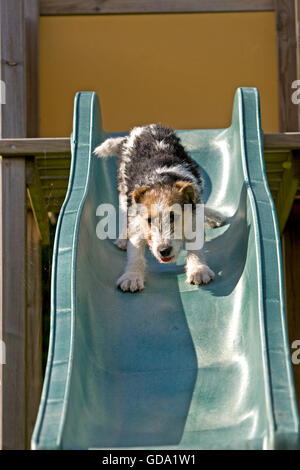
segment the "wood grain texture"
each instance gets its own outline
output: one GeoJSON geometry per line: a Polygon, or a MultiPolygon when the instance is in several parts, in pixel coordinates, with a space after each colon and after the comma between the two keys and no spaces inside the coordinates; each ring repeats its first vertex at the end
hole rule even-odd
{"type": "MultiPolygon", "coordinates": [[[[27,229],[26,256],[26,374],[26,447],[30,449],[30,442],[39,406],[42,386],[42,275],[41,243],[49,244],[49,224],[44,194],[42,190],[38,170],[34,158],[26,160],[26,170],[31,169],[31,178],[26,180],[27,184],[27,191],[30,207],[27,211],[26,223],[27,229]]],[[[25,17],[26,45],[26,66],[27,94],[26,98],[27,106],[27,137],[38,137],[40,121],[39,92],[39,25],[40,17],[39,0],[28,0],[24,1],[25,17]]]]}
{"type": "Polygon", "coordinates": [[[298,105],[292,103],[292,92],[293,94],[292,84],[297,78],[297,53],[298,49],[297,44],[296,21],[296,0],[275,0],[276,23],[277,35],[278,67],[279,91],[279,115],[280,131],[285,132],[299,131],[298,105]]]}
{"type": "Polygon", "coordinates": [[[27,0],[24,2],[25,16],[26,50],[26,70],[27,92],[27,137],[39,137],[39,124],[40,120],[39,115],[39,18],[40,14],[39,5],[39,0],[27,0]]]}
{"type": "Polygon", "coordinates": [[[202,12],[250,11],[269,11],[274,9],[274,0],[226,0],[150,0],[75,0],[41,0],[41,15],[74,15],[97,14],[115,14],[138,13],[155,13],[202,12]]]}
{"type": "MultiPolygon", "coordinates": [[[[4,139],[0,140],[0,155],[8,157],[39,155],[44,155],[44,157],[63,158],[65,155],[70,157],[71,149],[70,138],[21,138],[19,139],[4,139]]],[[[300,147],[300,132],[283,132],[281,133],[268,133],[264,134],[264,148],[269,149],[284,148],[291,149],[300,147]]]]}
{"type": "Polygon", "coordinates": [[[26,327],[25,318],[26,310],[25,279],[25,261],[26,246],[24,233],[26,220],[25,215],[25,159],[6,159],[1,158],[0,163],[0,291],[0,335],[6,346],[7,358],[7,363],[1,366],[0,413],[1,417],[0,444],[1,449],[24,449],[26,436],[25,423],[26,396],[25,389],[25,353],[26,327]]]}
{"type": "MultiPolygon", "coordinates": [[[[6,344],[6,364],[0,367],[1,380],[0,397],[0,449],[24,449],[26,442],[26,379],[25,356],[26,330],[26,289],[25,285],[26,275],[26,219],[25,212],[26,204],[25,163],[24,159],[0,157],[0,337],[6,344]]],[[[25,46],[24,39],[25,35],[23,2],[19,0],[1,0],[0,5],[0,78],[6,83],[6,104],[1,106],[0,113],[0,138],[26,137],[26,84],[25,61],[25,46]]]]}
{"type": "MultiPolygon", "coordinates": [[[[32,210],[36,224],[36,229],[40,236],[41,241],[43,245],[49,245],[49,223],[45,201],[45,192],[41,184],[41,180],[38,168],[35,162],[31,162],[30,160],[26,162],[26,170],[30,169],[30,178],[27,177],[27,191],[29,199],[31,204],[32,210]]],[[[29,254],[27,258],[29,263],[32,263],[29,254]]],[[[39,269],[38,265],[35,269],[39,269]]],[[[28,292],[27,297],[28,299],[28,292]]],[[[28,176],[28,170],[27,173],[28,176]]]]}
{"type": "Polygon", "coordinates": [[[6,91],[6,104],[1,106],[0,127],[0,138],[26,137],[26,82],[25,59],[25,36],[24,19],[23,2],[20,0],[1,0],[0,5],[1,38],[0,51],[1,60],[0,75],[0,79],[5,83],[6,91]]]}
{"type": "Polygon", "coordinates": [[[26,333],[26,393],[27,397],[26,404],[26,425],[27,447],[30,448],[30,441],[35,423],[39,405],[42,386],[42,292],[41,269],[41,247],[40,238],[35,218],[32,210],[27,210],[27,300],[26,333]]]}
{"type": "Polygon", "coordinates": [[[295,149],[300,148],[300,132],[291,132],[289,133],[280,133],[268,134],[264,134],[264,149],[295,149]]]}
{"type": "Polygon", "coordinates": [[[21,157],[29,155],[52,155],[64,154],[68,155],[71,151],[70,140],[69,138],[38,138],[34,139],[4,139],[0,140],[0,155],[7,156],[21,156],[21,157]]]}

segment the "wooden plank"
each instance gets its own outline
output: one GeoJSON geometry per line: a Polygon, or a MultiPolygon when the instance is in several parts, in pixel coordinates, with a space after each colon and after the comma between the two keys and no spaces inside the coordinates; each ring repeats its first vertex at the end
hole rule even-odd
{"type": "MultiPolygon", "coordinates": [[[[299,262],[300,256],[300,240],[299,236],[300,230],[300,200],[294,202],[293,208],[286,226],[282,239],[283,256],[285,276],[285,292],[287,308],[287,319],[290,347],[295,340],[300,340],[300,292],[299,288],[300,282],[300,266],[299,262]]],[[[293,369],[296,392],[297,399],[299,410],[300,408],[300,369],[299,364],[294,364],[293,369]]],[[[291,348],[291,354],[296,350],[291,348]]]]}
{"type": "Polygon", "coordinates": [[[24,42],[24,29],[23,6],[19,0],[1,0],[0,4],[1,22],[1,37],[0,52],[1,56],[0,79],[5,83],[6,89],[6,105],[1,106],[0,126],[1,128],[1,138],[5,138],[26,137],[26,92],[24,42]],[[19,10],[14,16],[14,9],[19,10]]]}
{"type": "MultiPolygon", "coordinates": [[[[30,442],[39,406],[42,386],[42,272],[41,243],[49,245],[49,223],[44,195],[42,191],[38,170],[34,158],[26,160],[26,171],[30,170],[31,178],[27,180],[27,191],[30,208],[27,212],[26,222],[27,226],[27,254],[26,308],[27,312],[26,321],[26,429],[26,447],[30,449],[30,442]]],[[[25,16],[26,46],[27,97],[27,137],[39,137],[40,114],[39,99],[39,23],[40,19],[39,0],[27,0],[24,2],[25,16]]]]}
{"type": "Polygon", "coordinates": [[[48,201],[53,199],[54,200],[58,198],[64,198],[66,194],[67,190],[67,187],[62,188],[48,187],[45,191],[45,200],[47,205],[48,201]]]}
{"type": "MultiPolygon", "coordinates": [[[[48,157],[51,157],[57,159],[63,159],[67,156],[70,161],[71,148],[70,139],[68,138],[26,138],[4,139],[4,138],[0,140],[0,155],[7,157],[28,156],[37,155],[39,160],[46,162],[48,157]]],[[[280,133],[264,133],[264,147],[266,150],[271,149],[293,149],[300,148],[300,132],[284,132],[280,133]]]]}
{"type": "MultiPolygon", "coordinates": [[[[296,193],[299,186],[299,179],[295,176],[294,165],[294,161],[292,153],[290,151],[289,159],[283,163],[284,167],[284,171],[282,177],[279,181],[279,188],[276,200],[276,204],[278,223],[280,233],[281,235],[283,231],[292,208],[296,193]]],[[[274,186],[273,180],[270,180],[270,186],[274,186]]]]}
{"type": "MultiPolygon", "coordinates": [[[[299,29],[299,0],[276,0],[275,4],[277,31],[277,39],[279,82],[279,119],[281,132],[300,131],[300,118],[299,105],[293,103],[292,95],[295,90],[291,87],[295,80],[299,79],[299,55],[300,51],[298,39],[299,29]]],[[[296,216],[292,213],[282,239],[284,267],[285,273],[287,315],[289,339],[290,344],[300,337],[300,324],[296,319],[299,314],[299,262],[299,205],[296,216]],[[298,285],[294,283],[298,279],[298,285]]],[[[293,175],[288,175],[289,190],[285,190],[282,184],[277,196],[277,204],[285,205],[284,210],[279,218],[279,226],[283,230],[287,216],[287,211],[293,203],[291,197],[295,198],[299,181],[296,176],[299,159],[293,157],[293,175]]],[[[300,381],[299,366],[294,365],[293,367],[298,405],[300,405],[300,381]]],[[[294,208],[296,203],[294,200],[294,208]]]]}
{"type": "Polygon", "coordinates": [[[60,154],[65,155],[69,155],[71,151],[69,138],[37,138],[35,139],[4,139],[0,140],[0,155],[7,156],[14,156],[39,155],[48,155],[53,154],[55,155],[60,154]]]}
{"type": "Polygon", "coordinates": [[[264,134],[264,149],[291,149],[300,148],[300,132],[285,132],[287,133],[281,132],[283,133],[264,134]]]}
{"type": "Polygon", "coordinates": [[[25,164],[24,159],[1,159],[0,164],[0,246],[0,338],[6,344],[7,364],[1,366],[0,411],[1,418],[0,427],[0,448],[5,449],[24,449],[26,437],[25,424],[26,395],[25,388],[25,315],[26,311],[25,290],[25,221],[25,164]]]}
{"type": "Polygon", "coordinates": [[[196,12],[213,12],[248,11],[270,11],[274,10],[274,0],[226,0],[162,0],[84,0],[41,0],[41,15],[77,15],[104,14],[161,13],[196,12]]]}
{"type": "Polygon", "coordinates": [[[63,171],[64,170],[69,173],[70,167],[70,158],[63,159],[59,159],[51,158],[53,159],[45,158],[40,159],[38,156],[36,159],[38,168],[40,172],[45,172],[55,170],[63,171]]]}
{"type": "Polygon", "coordinates": [[[53,174],[50,174],[50,170],[48,169],[44,175],[45,170],[40,170],[39,173],[40,180],[42,185],[44,186],[53,185],[58,185],[56,186],[62,185],[63,187],[67,186],[69,180],[70,170],[70,169],[66,170],[62,170],[58,169],[53,171],[53,174]]]}
{"type": "Polygon", "coordinates": [[[39,125],[40,121],[39,116],[39,18],[40,14],[39,7],[39,0],[27,0],[24,2],[25,16],[26,48],[26,63],[27,85],[27,137],[39,137],[39,125]]]}
{"type": "Polygon", "coordinates": [[[285,132],[299,131],[298,106],[293,103],[292,98],[293,89],[292,84],[297,78],[297,42],[296,19],[296,4],[295,0],[275,0],[276,23],[277,35],[278,67],[279,93],[279,113],[280,131],[285,132]]]}
{"type": "Polygon", "coordinates": [[[41,250],[40,239],[34,215],[31,210],[27,210],[27,311],[26,334],[26,367],[27,389],[26,416],[27,434],[27,447],[30,448],[30,441],[36,419],[39,405],[42,386],[42,300],[41,259],[41,250]]]}
{"type": "Polygon", "coordinates": [[[40,176],[35,162],[26,161],[27,168],[31,165],[31,178],[28,180],[27,178],[28,196],[31,204],[32,210],[37,226],[36,228],[39,233],[41,240],[43,245],[48,245],[50,241],[49,230],[49,222],[47,214],[47,210],[45,201],[45,197],[41,183],[40,176]]]}
{"type": "MultiPolygon", "coordinates": [[[[26,292],[25,288],[26,270],[26,234],[25,230],[26,222],[25,210],[26,206],[25,159],[7,158],[0,157],[0,339],[6,343],[7,363],[0,366],[0,449],[24,449],[26,442],[26,380],[25,365],[26,321],[26,292]]],[[[26,137],[26,94],[24,5],[20,0],[0,0],[0,78],[6,82],[6,104],[0,107],[0,138],[26,137]]]]}

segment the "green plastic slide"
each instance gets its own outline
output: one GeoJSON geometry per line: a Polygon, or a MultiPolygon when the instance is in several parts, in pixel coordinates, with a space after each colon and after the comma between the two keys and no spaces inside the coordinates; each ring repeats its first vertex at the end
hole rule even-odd
{"type": "Polygon", "coordinates": [[[189,153],[200,165],[205,182],[205,202],[227,215],[227,225],[206,232],[208,265],[217,273],[214,281],[202,287],[186,284],[184,269],[184,251],[176,265],[161,265],[149,254],[145,289],[137,294],[124,293],[116,288],[116,280],[123,271],[126,254],[118,249],[110,239],[100,240],[96,235],[96,227],[99,221],[96,211],[100,203],[112,203],[118,207],[116,159],[97,159],[92,152],[108,135],[103,132],[97,94],[89,92],[78,93],[75,100],[74,127],[72,138],[72,162],[68,192],[59,217],[53,257],[51,310],[51,333],[47,368],[39,412],[32,440],[32,449],[90,449],[101,448],[186,449],[260,449],[299,448],[299,421],[295,396],[285,318],[280,244],[274,207],[268,186],[264,167],[258,91],[252,88],[240,88],[235,95],[232,125],[226,130],[186,130],[177,132],[189,153]]]}

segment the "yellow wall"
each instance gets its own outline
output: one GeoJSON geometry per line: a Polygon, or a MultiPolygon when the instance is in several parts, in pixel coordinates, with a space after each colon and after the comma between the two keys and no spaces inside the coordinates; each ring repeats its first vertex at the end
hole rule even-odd
{"type": "Polygon", "coordinates": [[[230,125],[233,94],[237,86],[257,86],[261,93],[262,123],[265,132],[276,132],[278,127],[277,68],[275,20],[273,12],[256,13],[237,13],[105,16],[65,17],[42,17],[40,22],[41,114],[41,136],[57,137],[69,135],[71,131],[74,93],[79,90],[97,90],[101,100],[104,128],[108,131],[125,131],[134,126],[154,122],[161,122],[177,129],[192,128],[221,128],[230,125]]]}

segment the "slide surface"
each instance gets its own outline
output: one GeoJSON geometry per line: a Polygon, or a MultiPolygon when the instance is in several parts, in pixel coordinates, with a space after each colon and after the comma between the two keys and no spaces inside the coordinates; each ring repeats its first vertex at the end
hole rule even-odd
{"type": "Polygon", "coordinates": [[[109,239],[101,240],[96,236],[96,228],[100,219],[96,212],[99,205],[105,203],[118,204],[115,158],[103,160],[93,156],[93,149],[107,137],[102,129],[99,103],[96,93],[84,92],[76,95],[72,144],[72,162],[68,192],[58,221],[53,260],[51,311],[51,333],[47,367],[40,407],[32,441],[32,449],[142,448],[147,449],[252,449],[299,448],[299,426],[285,320],[280,244],[274,207],[267,184],[263,160],[258,92],[252,88],[240,88],[235,95],[232,125],[226,130],[186,130],[177,132],[189,153],[200,165],[205,182],[205,203],[224,212],[228,218],[226,226],[207,231],[207,260],[217,276],[214,281],[202,288],[185,283],[184,252],[176,265],[160,265],[149,255],[145,290],[137,294],[123,293],[114,284],[124,268],[126,256],[109,239]]]}

